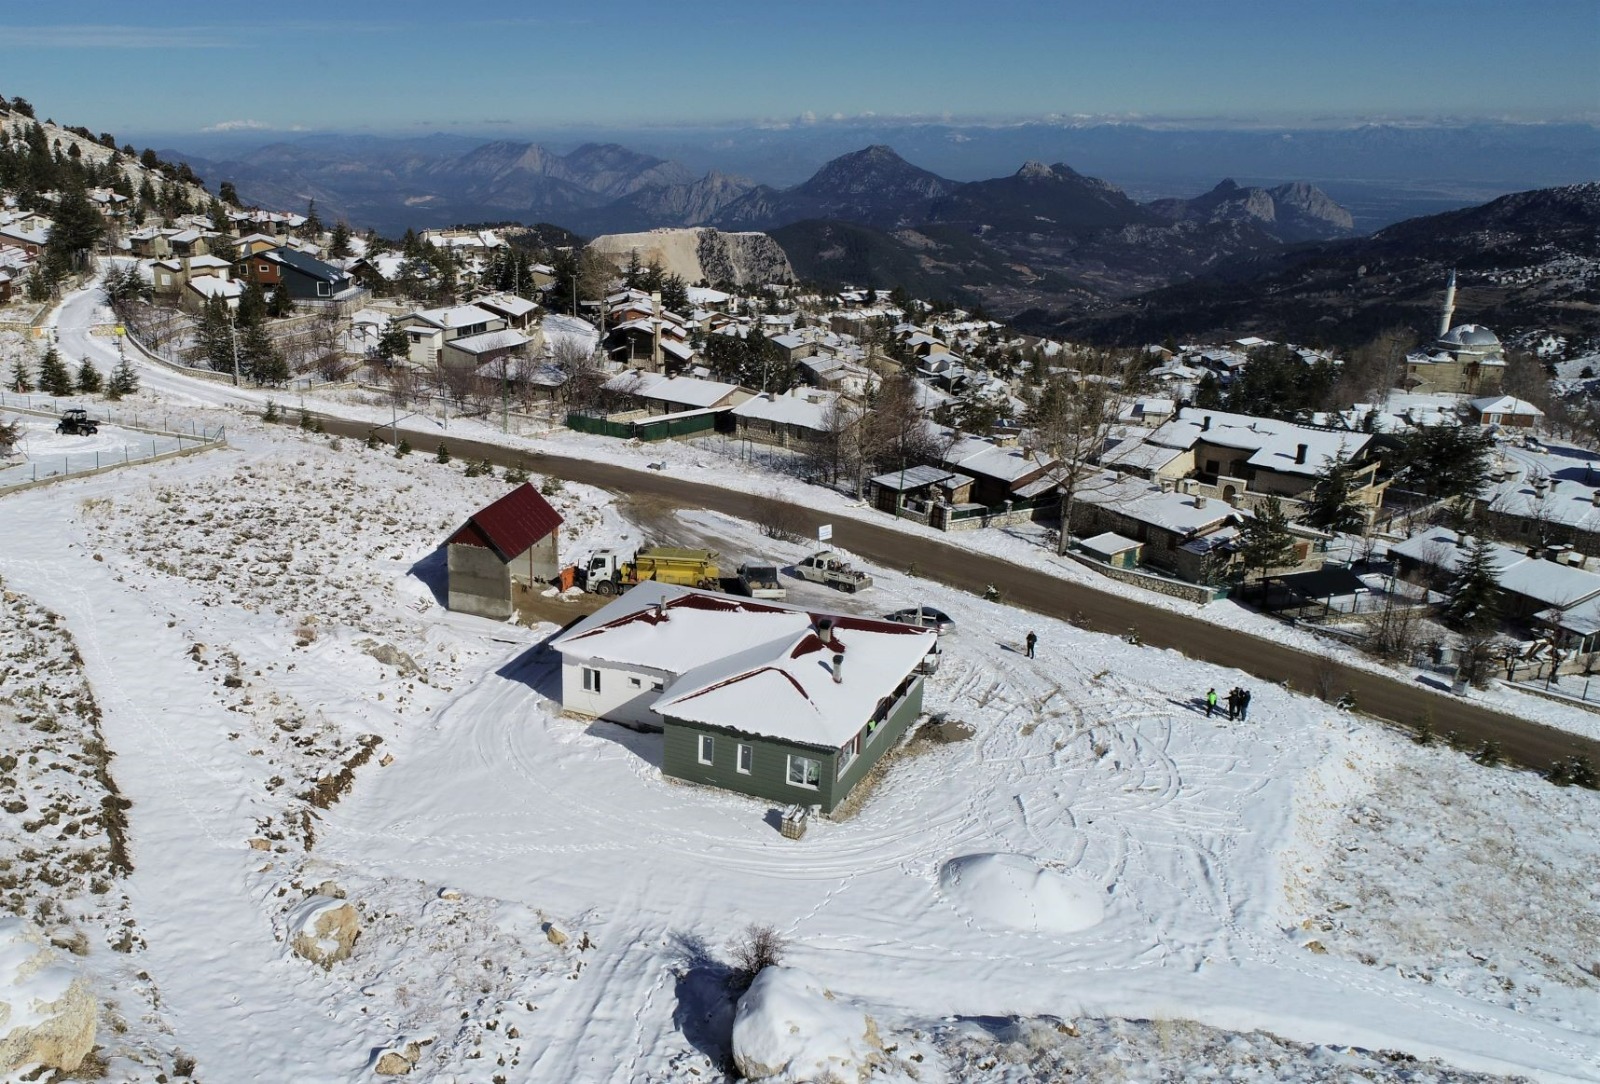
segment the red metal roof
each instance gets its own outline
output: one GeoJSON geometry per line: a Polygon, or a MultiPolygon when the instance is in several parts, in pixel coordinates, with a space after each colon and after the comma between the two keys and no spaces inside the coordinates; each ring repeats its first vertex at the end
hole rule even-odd
{"type": "Polygon", "coordinates": [[[527,482],[473,514],[447,542],[490,548],[504,561],[509,561],[556,530],[563,521],[559,513],[527,482]]]}

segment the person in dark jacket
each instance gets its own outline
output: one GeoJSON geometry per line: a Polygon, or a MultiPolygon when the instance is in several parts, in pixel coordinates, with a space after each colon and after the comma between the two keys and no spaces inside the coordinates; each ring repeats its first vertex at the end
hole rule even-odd
{"type": "Polygon", "coordinates": [[[1025,640],[1026,656],[1031,659],[1035,657],[1035,649],[1037,641],[1037,636],[1033,631],[1029,631],[1026,636],[1025,640]]]}

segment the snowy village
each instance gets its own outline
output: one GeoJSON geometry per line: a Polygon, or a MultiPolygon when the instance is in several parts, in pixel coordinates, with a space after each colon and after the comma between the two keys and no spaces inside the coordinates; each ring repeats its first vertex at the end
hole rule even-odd
{"type": "MultiPolygon", "coordinates": [[[[583,237],[512,221],[417,229],[389,239],[316,203],[263,207],[186,164],[51,121],[21,98],[0,100],[0,885],[0,1079],[159,1081],[1051,1081],[1068,1080],[1479,1081],[1600,1079],[1600,531],[1600,340],[1556,326],[1490,326],[1505,270],[1442,256],[1413,315],[1352,346],[1280,333],[1111,345],[1025,331],[997,315],[885,281],[817,282],[766,233],[685,226],[583,237]]],[[[1600,260],[1564,257],[1519,275],[1592,297],[1600,260]]],[[[1599,224],[1594,184],[1560,191],[1599,224]]]]}

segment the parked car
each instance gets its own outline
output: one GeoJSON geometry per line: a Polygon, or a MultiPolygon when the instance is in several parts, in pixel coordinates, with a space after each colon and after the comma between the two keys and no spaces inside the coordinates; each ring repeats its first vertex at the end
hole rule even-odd
{"type": "Polygon", "coordinates": [[[955,626],[954,618],[937,609],[925,606],[908,608],[886,615],[886,620],[933,629],[942,634],[953,631],[955,626]]]}

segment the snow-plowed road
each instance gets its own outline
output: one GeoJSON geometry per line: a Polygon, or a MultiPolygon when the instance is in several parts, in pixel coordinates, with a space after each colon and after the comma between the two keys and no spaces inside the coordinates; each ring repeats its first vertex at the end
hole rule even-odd
{"type": "MultiPolygon", "coordinates": [[[[1073,622],[1097,631],[1120,634],[1136,627],[1144,643],[1250,673],[1268,682],[1286,682],[1301,692],[1323,687],[1353,691],[1361,711],[1410,726],[1428,717],[1439,735],[1454,731],[1474,748],[1487,739],[1499,740],[1503,757],[1540,770],[1558,759],[1582,752],[1600,764],[1600,743],[1386,677],[1115,594],[1069,583],[1039,571],[876,524],[828,517],[807,508],[796,509],[810,534],[826,519],[833,521],[835,544],[868,560],[902,569],[914,563],[921,575],[977,594],[992,582],[1011,605],[1073,622]]],[[[452,438],[450,447],[458,458],[484,459],[501,466],[521,464],[536,472],[682,508],[700,508],[748,519],[755,499],[751,495],[675,478],[663,473],[501,447],[490,443],[452,438]]],[[[329,432],[361,439],[373,428],[370,424],[322,416],[329,432]]],[[[400,436],[421,449],[438,433],[400,427],[400,436]]],[[[1271,726],[1271,719],[1252,716],[1252,723],[1271,726]]]]}
{"type": "MultiPolygon", "coordinates": [[[[976,593],[992,582],[1012,605],[1117,635],[1136,628],[1144,642],[1310,692],[1320,687],[1353,692],[1361,711],[1411,727],[1427,717],[1438,735],[1454,731],[1474,748],[1489,738],[1498,741],[1505,758],[1537,770],[1579,752],[1600,764],[1600,743],[1376,673],[1351,667],[1246,633],[1195,619],[1123,596],[1063,581],[1040,571],[872,523],[826,517],[834,523],[834,539],[843,549],[893,568],[914,565],[926,577],[976,593]]],[[[683,480],[657,472],[538,453],[452,437],[451,446],[457,457],[484,459],[501,466],[520,464],[538,472],[681,508],[702,508],[748,519],[754,499],[748,494],[683,480]]],[[[69,296],[53,315],[66,357],[92,356],[104,365],[116,361],[115,342],[89,334],[100,302],[96,287],[69,296]]],[[[177,399],[219,406],[255,400],[233,389],[145,363],[140,370],[146,385],[177,399]]],[[[370,423],[320,415],[327,431],[361,440],[374,428],[370,423]]],[[[402,428],[398,434],[420,449],[439,439],[439,431],[402,428]]],[[[825,517],[811,509],[798,509],[811,534],[825,517]]],[[[1257,718],[1251,721],[1270,726],[1271,719],[1257,718]]]]}

